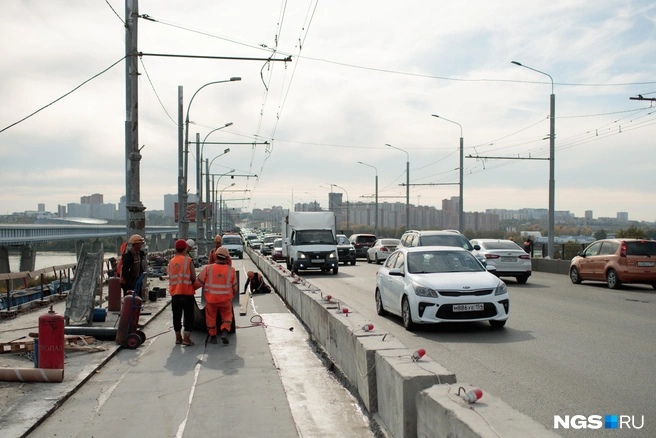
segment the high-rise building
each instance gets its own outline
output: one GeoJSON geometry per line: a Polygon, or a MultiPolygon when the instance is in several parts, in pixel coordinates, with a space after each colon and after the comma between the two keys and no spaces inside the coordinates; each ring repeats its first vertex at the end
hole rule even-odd
{"type": "Polygon", "coordinates": [[[164,216],[167,217],[173,218],[175,210],[175,205],[178,201],[178,194],[164,194],[164,216]]]}
{"type": "Polygon", "coordinates": [[[102,194],[96,194],[98,193],[87,196],[82,196],[80,199],[80,204],[102,204],[104,203],[102,194]]]}
{"type": "Polygon", "coordinates": [[[45,212],[45,204],[43,203],[38,203],[37,210],[39,212],[45,212]]]}
{"type": "Polygon", "coordinates": [[[616,216],[618,221],[623,222],[628,222],[629,219],[628,212],[617,212],[617,214],[616,216]]]}
{"type": "Polygon", "coordinates": [[[585,219],[588,220],[592,220],[593,218],[593,211],[591,210],[586,210],[584,214],[585,219]]]}

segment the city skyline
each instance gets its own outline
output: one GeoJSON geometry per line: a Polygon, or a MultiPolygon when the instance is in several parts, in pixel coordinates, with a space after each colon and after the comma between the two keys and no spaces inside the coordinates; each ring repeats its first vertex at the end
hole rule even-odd
{"type": "MultiPolygon", "coordinates": [[[[459,194],[459,172],[463,173],[463,210],[480,212],[492,208],[545,208],[549,205],[550,95],[555,95],[555,210],[585,215],[584,207],[602,218],[629,211],[631,220],[656,221],[652,139],[656,133],[656,64],[655,3],[648,1],[482,1],[444,4],[427,0],[416,0],[411,8],[398,9],[398,2],[379,1],[373,9],[369,3],[338,0],[314,5],[289,4],[282,16],[278,4],[251,0],[228,4],[205,0],[139,0],[138,81],[140,201],[149,210],[161,210],[163,193],[178,193],[178,113],[189,119],[188,192],[196,193],[197,139],[208,141],[201,149],[211,174],[221,175],[218,191],[235,182],[234,189],[250,191],[232,206],[247,209],[325,199],[330,191],[339,189],[351,202],[373,199],[377,175],[380,200],[404,199],[408,188],[411,204],[440,206],[442,200],[459,194]],[[231,170],[258,177],[229,180],[231,170]],[[461,138],[464,164],[459,161],[461,138]]],[[[10,42],[0,63],[3,102],[0,113],[0,171],[10,186],[0,194],[5,213],[31,209],[42,199],[50,208],[67,203],[82,186],[115,202],[126,193],[126,104],[124,0],[100,2],[52,0],[45,2],[0,2],[0,37],[10,42]]]]}

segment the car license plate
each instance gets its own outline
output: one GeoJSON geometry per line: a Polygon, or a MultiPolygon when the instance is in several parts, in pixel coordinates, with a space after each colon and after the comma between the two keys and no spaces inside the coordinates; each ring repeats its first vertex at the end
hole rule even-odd
{"type": "Polygon", "coordinates": [[[325,260],[323,259],[313,259],[312,258],[311,263],[317,264],[321,264],[325,263],[325,260]]]}
{"type": "Polygon", "coordinates": [[[640,267],[654,267],[654,262],[652,261],[639,261],[638,263],[637,261],[637,266],[640,267]]]}
{"type": "Polygon", "coordinates": [[[504,262],[515,262],[516,260],[516,258],[514,257],[501,257],[501,261],[504,262]]]}
{"type": "Polygon", "coordinates": [[[478,304],[471,304],[453,305],[453,312],[461,312],[478,311],[482,311],[484,310],[484,306],[483,302],[478,304]]]}

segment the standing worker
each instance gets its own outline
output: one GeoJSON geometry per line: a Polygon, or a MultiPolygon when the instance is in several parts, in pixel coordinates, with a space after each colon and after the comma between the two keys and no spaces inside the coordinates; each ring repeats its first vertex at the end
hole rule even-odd
{"type": "Polygon", "coordinates": [[[176,337],[176,344],[181,344],[187,346],[193,346],[194,342],[190,339],[191,332],[193,328],[194,318],[194,313],[195,289],[196,275],[192,260],[187,254],[188,245],[186,241],[182,239],[178,239],[175,243],[176,254],[170,261],[167,270],[169,278],[169,289],[171,296],[171,306],[173,318],[173,326],[176,337]],[[182,326],[182,319],[184,313],[184,339],[181,334],[182,326]]]}
{"type": "Polygon", "coordinates": [[[142,246],[145,242],[142,236],[135,234],[129,238],[128,242],[131,246],[130,250],[126,251],[122,257],[122,263],[120,276],[121,278],[121,287],[124,297],[128,291],[135,291],[136,283],[140,275],[146,272],[146,264],[147,262],[145,252],[141,250],[142,246]]]}
{"type": "Polygon", "coordinates": [[[195,248],[195,242],[193,239],[189,239],[185,241],[187,246],[186,250],[187,256],[191,258],[193,263],[194,267],[196,267],[196,260],[194,260],[194,256],[193,252],[195,248]]]}
{"type": "MultiPolygon", "coordinates": [[[[222,238],[219,234],[214,237],[215,248],[210,252],[209,260],[208,262],[210,265],[216,262],[216,253],[218,249],[222,247],[222,238]]],[[[228,254],[227,264],[232,267],[232,260],[229,254],[230,253],[226,251],[228,254]]]]}
{"type": "Polygon", "coordinates": [[[238,293],[238,287],[235,270],[227,264],[229,258],[229,254],[226,248],[222,247],[215,250],[216,256],[216,263],[205,265],[199,275],[199,281],[203,286],[203,292],[206,303],[205,310],[205,316],[207,329],[210,336],[210,344],[217,344],[217,311],[220,312],[221,320],[220,334],[223,344],[230,344],[227,336],[232,324],[233,315],[232,300],[234,295],[238,293]]]}

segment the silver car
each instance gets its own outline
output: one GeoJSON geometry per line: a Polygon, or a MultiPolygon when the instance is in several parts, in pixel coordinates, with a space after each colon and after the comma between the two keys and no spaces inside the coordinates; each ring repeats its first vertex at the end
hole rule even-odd
{"type": "Polygon", "coordinates": [[[530,255],[526,252],[514,242],[510,240],[494,239],[471,239],[472,245],[481,247],[476,251],[485,258],[488,266],[494,266],[496,269],[495,275],[502,277],[515,277],[516,281],[520,284],[526,283],[532,272],[532,268],[530,255]]]}
{"type": "Polygon", "coordinates": [[[401,248],[391,255],[377,273],[375,296],[376,311],[380,315],[391,313],[402,317],[404,327],[408,330],[413,330],[417,324],[428,324],[432,323],[488,321],[493,328],[502,328],[509,317],[510,304],[506,284],[493,274],[494,267],[484,268],[473,254],[463,248],[451,247],[428,247],[401,248]]]}

